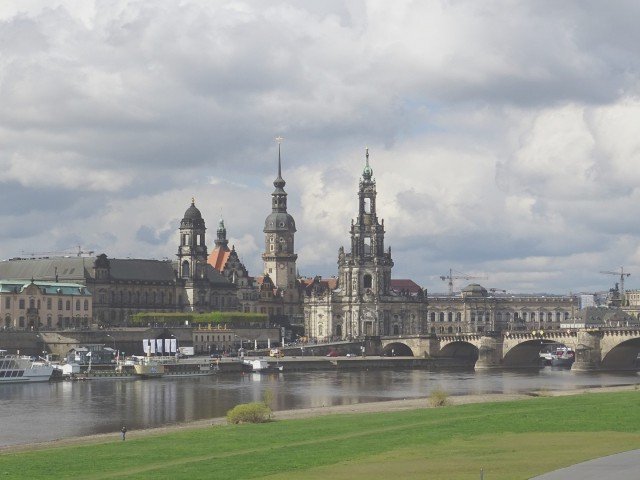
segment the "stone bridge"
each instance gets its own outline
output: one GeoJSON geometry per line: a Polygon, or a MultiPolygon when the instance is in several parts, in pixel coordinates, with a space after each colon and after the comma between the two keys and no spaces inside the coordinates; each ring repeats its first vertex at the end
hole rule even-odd
{"type": "Polygon", "coordinates": [[[464,358],[475,364],[475,369],[485,369],[501,367],[533,367],[539,365],[539,352],[547,344],[562,343],[576,351],[576,360],[572,368],[577,371],[596,370],[637,370],[640,351],[640,329],[615,328],[605,329],[584,329],[565,331],[506,332],[482,335],[478,334],[469,334],[380,337],[380,353],[384,355],[445,357],[464,358]]]}

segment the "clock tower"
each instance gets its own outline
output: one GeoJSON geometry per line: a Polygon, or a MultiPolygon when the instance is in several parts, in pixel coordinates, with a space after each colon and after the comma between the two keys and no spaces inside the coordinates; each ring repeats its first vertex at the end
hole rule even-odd
{"type": "MultiPolygon", "coordinates": [[[[296,264],[297,256],[294,249],[294,237],[296,230],[295,222],[292,216],[287,213],[287,193],[283,190],[286,183],[282,177],[280,146],[279,142],[278,149],[278,174],[273,183],[275,188],[272,194],[272,211],[266,219],[264,228],[265,248],[262,256],[264,264],[264,274],[269,276],[276,288],[282,290],[284,303],[290,305],[299,303],[299,297],[296,277],[297,273],[296,264]]],[[[289,309],[285,308],[286,313],[290,313],[289,309]]]]}

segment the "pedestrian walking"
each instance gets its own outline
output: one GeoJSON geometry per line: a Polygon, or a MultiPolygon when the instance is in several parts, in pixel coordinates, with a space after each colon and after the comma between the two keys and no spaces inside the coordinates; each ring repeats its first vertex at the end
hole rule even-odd
{"type": "Polygon", "coordinates": [[[121,430],[121,433],[122,441],[125,441],[126,434],[127,430],[126,426],[123,426],[121,430]]]}

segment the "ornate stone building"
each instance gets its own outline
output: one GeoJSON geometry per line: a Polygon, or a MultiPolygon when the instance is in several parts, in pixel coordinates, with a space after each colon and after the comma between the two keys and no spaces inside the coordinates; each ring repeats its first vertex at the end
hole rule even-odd
{"type": "Polygon", "coordinates": [[[468,285],[457,295],[428,296],[426,291],[409,279],[391,279],[393,263],[390,249],[384,250],[384,221],[378,222],[376,199],[376,186],[367,151],[365,165],[359,185],[358,198],[358,217],[350,226],[351,245],[349,253],[340,247],[338,257],[338,277],[331,279],[315,279],[307,283],[304,301],[305,324],[308,337],[319,339],[339,339],[369,335],[395,335],[473,333],[496,331],[559,330],[579,310],[579,299],[574,296],[521,294],[514,295],[487,290],[479,284],[468,285]]]}
{"type": "Polygon", "coordinates": [[[89,326],[92,318],[92,294],[84,285],[71,283],[33,281],[22,281],[0,280],[0,329],[11,330],[26,330],[31,331],[45,329],[68,328],[80,328],[89,326]]]}
{"type": "Polygon", "coordinates": [[[492,292],[477,284],[470,284],[457,295],[429,296],[428,319],[426,332],[439,334],[462,333],[480,333],[494,331],[560,330],[579,310],[579,300],[578,296],[518,294],[511,294],[492,292]]]}
{"type": "Polygon", "coordinates": [[[105,253],[94,257],[56,257],[25,259],[14,259],[0,263],[0,278],[27,280],[32,278],[40,281],[73,282],[86,286],[93,295],[93,318],[98,324],[125,325],[130,316],[138,312],[233,311],[238,309],[236,286],[207,263],[206,230],[205,223],[193,200],[180,223],[177,261],[143,259],[109,259],[105,253]]]}
{"type": "Polygon", "coordinates": [[[304,301],[305,329],[309,337],[319,339],[341,339],[372,335],[406,335],[426,333],[427,303],[424,291],[419,287],[415,290],[393,288],[391,275],[393,264],[390,247],[385,251],[384,238],[384,221],[378,222],[376,206],[376,184],[369,162],[369,154],[367,149],[366,161],[358,191],[358,215],[350,230],[351,244],[349,253],[340,247],[338,255],[338,277],[333,281],[324,281],[317,278],[307,286],[304,301]]]}

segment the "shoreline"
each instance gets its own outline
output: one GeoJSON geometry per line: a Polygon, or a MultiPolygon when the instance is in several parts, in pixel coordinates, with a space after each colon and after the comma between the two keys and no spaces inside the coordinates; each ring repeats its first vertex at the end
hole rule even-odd
{"type": "MultiPolygon", "coordinates": [[[[419,397],[406,399],[359,403],[347,405],[322,406],[300,409],[273,411],[272,417],[275,421],[282,420],[310,418],[328,415],[339,414],[377,413],[429,408],[434,408],[429,403],[429,397],[419,397]]],[[[512,393],[476,394],[453,396],[447,398],[448,405],[452,406],[476,403],[502,402],[523,400],[539,397],[566,396],[577,395],[587,393],[605,393],[637,390],[637,384],[616,386],[580,388],[572,390],[544,391],[539,390],[526,393],[512,393]]],[[[120,431],[114,432],[56,439],[49,441],[0,446],[0,455],[4,454],[38,450],[78,445],[96,444],[120,441],[120,431]]],[[[168,434],[175,431],[196,429],[226,424],[226,417],[216,417],[195,421],[137,430],[131,430],[127,432],[127,438],[132,439],[151,436],[168,434]]]]}

